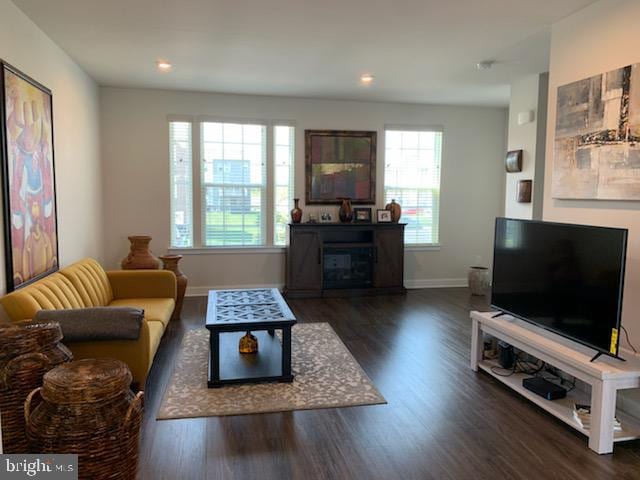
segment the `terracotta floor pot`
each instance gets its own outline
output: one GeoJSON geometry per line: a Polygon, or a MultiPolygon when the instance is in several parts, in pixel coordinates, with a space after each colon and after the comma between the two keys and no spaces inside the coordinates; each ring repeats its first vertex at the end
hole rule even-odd
{"type": "Polygon", "coordinates": [[[182,258],[182,255],[167,255],[159,256],[163,263],[163,269],[171,271],[176,275],[177,283],[177,294],[176,305],[171,319],[179,319],[180,317],[187,286],[188,282],[188,277],[179,269],[179,262],[182,258]]]}
{"type": "Polygon", "coordinates": [[[123,259],[121,263],[122,269],[160,269],[160,260],[150,251],[149,246],[152,237],[148,236],[129,236],[128,238],[131,244],[128,256],[123,259]]]}
{"type": "Polygon", "coordinates": [[[9,325],[0,326],[0,410],[2,417],[2,436],[4,453],[29,453],[25,430],[24,403],[30,391],[41,386],[44,374],[56,366],[72,359],[72,354],[60,341],[63,336],[58,323],[43,324],[9,325]]]}

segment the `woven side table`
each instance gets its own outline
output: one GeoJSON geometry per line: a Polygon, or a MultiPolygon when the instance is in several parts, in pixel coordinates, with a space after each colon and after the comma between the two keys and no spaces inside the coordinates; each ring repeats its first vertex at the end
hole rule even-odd
{"type": "Polygon", "coordinates": [[[72,360],[72,354],[60,341],[63,336],[58,323],[43,324],[7,325],[0,326],[0,411],[2,415],[2,437],[4,453],[29,453],[25,433],[24,412],[23,405],[29,393],[34,389],[42,385],[43,375],[49,370],[62,363],[72,360]]]}
{"type": "Polygon", "coordinates": [[[139,432],[143,414],[142,391],[134,396],[130,388],[132,377],[129,368],[122,362],[112,359],[85,359],[59,366],[45,375],[42,387],[31,392],[25,404],[25,411],[27,435],[32,450],[41,453],[73,453],[79,455],[79,479],[103,480],[132,480],[136,478],[138,456],[139,432]],[[33,408],[38,397],[42,398],[40,404],[33,408]]]}

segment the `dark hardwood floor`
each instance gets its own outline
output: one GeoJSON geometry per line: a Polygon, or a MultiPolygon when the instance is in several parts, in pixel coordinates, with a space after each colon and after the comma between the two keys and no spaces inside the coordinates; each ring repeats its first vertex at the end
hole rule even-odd
{"type": "Polygon", "coordinates": [[[389,403],[382,405],[217,418],[155,421],[155,417],[185,330],[204,327],[206,297],[186,298],[182,321],[171,322],[163,339],[147,383],[145,420],[142,433],[140,479],[308,479],[521,479],[625,479],[640,478],[640,441],[617,444],[613,455],[599,456],[587,448],[587,439],[484,373],[474,373],[469,368],[470,322],[468,312],[472,309],[487,309],[483,299],[470,297],[467,289],[412,290],[405,296],[393,296],[296,300],[288,302],[300,322],[329,322],[389,403]]]}

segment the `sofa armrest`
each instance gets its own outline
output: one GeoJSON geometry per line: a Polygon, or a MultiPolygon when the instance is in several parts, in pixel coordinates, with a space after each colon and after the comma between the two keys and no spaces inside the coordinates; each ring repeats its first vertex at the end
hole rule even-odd
{"type": "Polygon", "coordinates": [[[172,272],[167,270],[116,270],[107,272],[107,276],[111,285],[114,299],[139,298],[171,298],[176,299],[177,291],[176,275],[172,272]]]}

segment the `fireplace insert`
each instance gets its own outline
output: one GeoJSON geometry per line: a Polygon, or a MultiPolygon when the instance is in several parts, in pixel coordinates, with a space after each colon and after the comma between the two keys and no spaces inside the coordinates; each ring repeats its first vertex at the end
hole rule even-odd
{"type": "Polygon", "coordinates": [[[372,284],[372,264],[374,251],[372,246],[347,247],[327,246],[323,249],[323,288],[369,288],[372,284]]]}

